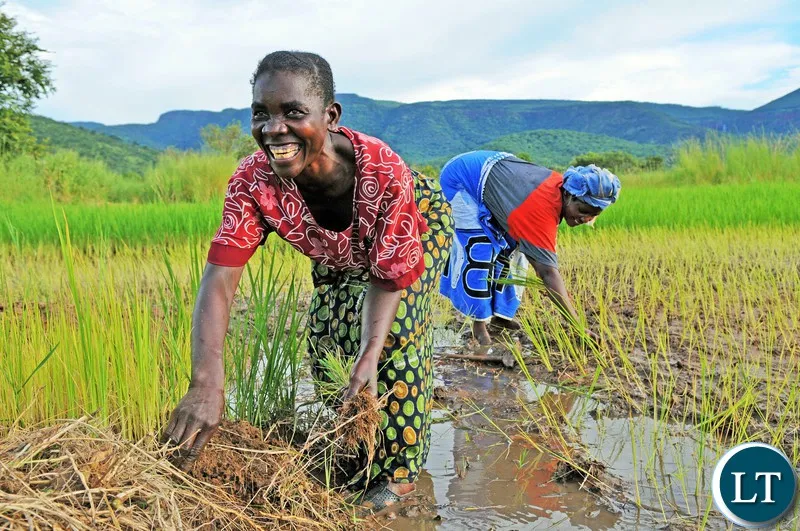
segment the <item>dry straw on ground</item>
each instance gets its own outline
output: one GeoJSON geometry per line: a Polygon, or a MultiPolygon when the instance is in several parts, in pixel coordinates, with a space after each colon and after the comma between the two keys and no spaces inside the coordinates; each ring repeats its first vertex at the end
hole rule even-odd
{"type": "Polygon", "coordinates": [[[242,423],[225,423],[189,475],[183,474],[167,461],[166,450],[160,449],[153,439],[132,443],[87,419],[83,418],[36,429],[6,429],[0,444],[0,529],[261,529],[322,529],[357,528],[350,509],[340,497],[315,484],[306,473],[307,458],[300,452],[285,445],[264,441],[259,430],[242,423]]]}

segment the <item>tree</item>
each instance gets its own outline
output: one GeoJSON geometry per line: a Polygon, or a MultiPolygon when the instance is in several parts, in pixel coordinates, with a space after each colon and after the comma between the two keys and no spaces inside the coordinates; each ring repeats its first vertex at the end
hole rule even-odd
{"type": "Polygon", "coordinates": [[[0,10],[0,153],[22,151],[31,147],[34,143],[27,117],[33,107],[35,101],[53,91],[54,87],[51,78],[51,63],[38,55],[45,51],[38,46],[38,40],[26,32],[16,29],[16,21],[0,10]]]}
{"type": "Polygon", "coordinates": [[[220,154],[231,155],[239,160],[251,154],[259,149],[253,138],[244,132],[238,121],[234,121],[223,128],[215,124],[210,124],[202,128],[200,132],[204,149],[211,152],[220,154]]]}
{"type": "Polygon", "coordinates": [[[610,151],[599,153],[591,152],[579,155],[570,162],[570,166],[586,166],[593,164],[606,169],[614,173],[621,173],[635,171],[639,170],[642,165],[640,160],[630,153],[619,151],[610,151]]]}

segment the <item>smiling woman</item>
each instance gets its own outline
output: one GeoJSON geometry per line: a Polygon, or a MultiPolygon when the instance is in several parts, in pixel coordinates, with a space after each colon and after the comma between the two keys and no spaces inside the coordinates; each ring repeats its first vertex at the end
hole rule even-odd
{"type": "Polygon", "coordinates": [[[272,232],[312,259],[314,288],[309,317],[309,348],[317,377],[324,377],[317,359],[331,349],[355,360],[345,401],[364,390],[374,394],[393,393],[381,415],[382,443],[363,460],[374,463],[368,473],[352,478],[351,485],[361,487],[371,480],[363,499],[377,509],[397,501],[410,491],[428,453],[432,399],[432,348],[429,305],[449,248],[450,234],[449,207],[436,183],[413,171],[382,141],[338,125],[343,108],[334,99],[333,78],[328,63],[316,54],[284,51],[270,54],[260,61],[253,77],[252,134],[261,150],[244,159],[228,183],[221,226],[213,238],[193,317],[192,342],[192,377],[189,391],[176,408],[164,435],[167,440],[192,447],[188,467],[219,425],[223,406],[223,372],[222,351],[232,300],[245,263],[272,232]]]}

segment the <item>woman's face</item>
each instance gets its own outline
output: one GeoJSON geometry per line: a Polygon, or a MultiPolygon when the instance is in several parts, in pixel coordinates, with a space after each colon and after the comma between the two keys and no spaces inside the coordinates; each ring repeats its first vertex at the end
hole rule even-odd
{"type": "Polygon", "coordinates": [[[570,195],[564,199],[562,210],[562,217],[571,228],[589,222],[602,212],[600,208],[592,206],[570,195]]]}
{"type": "Polygon", "coordinates": [[[329,138],[329,132],[336,130],[341,112],[340,106],[336,103],[325,106],[321,95],[306,75],[282,71],[264,72],[257,78],[253,87],[253,99],[251,107],[251,133],[259,146],[267,156],[271,167],[277,176],[286,179],[293,179],[315,164],[325,149],[329,138]]]}

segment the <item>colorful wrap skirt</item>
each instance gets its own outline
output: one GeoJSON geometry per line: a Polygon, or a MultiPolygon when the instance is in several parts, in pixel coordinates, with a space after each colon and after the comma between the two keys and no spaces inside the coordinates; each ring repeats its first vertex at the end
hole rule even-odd
{"type": "Polygon", "coordinates": [[[488,321],[495,315],[509,320],[513,319],[522,301],[524,286],[501,282],[504,280],[526,278],[528,262],[525,256],[513,247],[498,248],[482,230],[467,230],[455,229],[452,250],[440,284],[440,293],[451,300],[454,307],[464,315],[478,321],[488,321]]]}
{"type": "MultiPolygon", "coordinates": [[[[420,278],[403,291],[397,314],[379,359],[377,380],[379,397],[392,390],[382,414],[377,446],[371,456],[371,465],[368,475],[363,471],[352,480],[358,482],[384,477],[399,483],[409,483],[415,481],[426,459],[429,448],[433,385],[432,358],[433,353],[431,304],[451,246],[452,230],[451,212],[437,181],[414,172],[416,203],[430,230],[421,237],[426,268],[420,278]]],[[[309,320],[309,347],[315,378],[324,380],[328,378],[315,357],[334,348],[339,355],[354,357],[359,354],[362,303],[369,284],[368,271],[342,272],[315,263],[312,272],[315,287],[312,297],[309,320]]]]}

